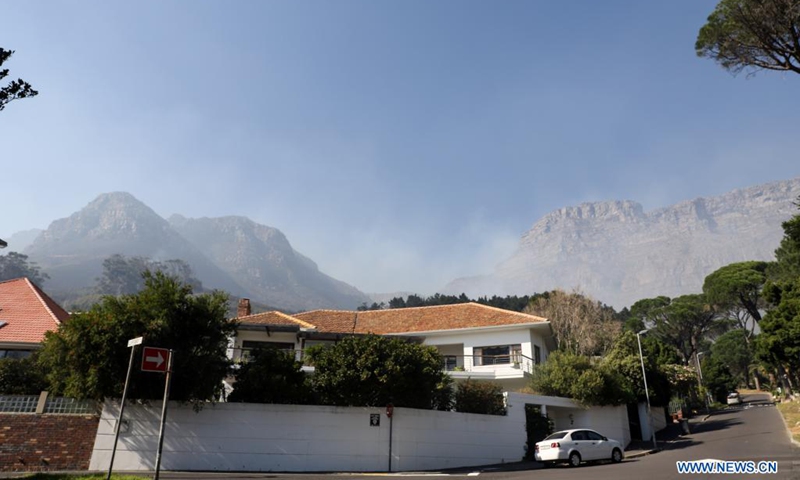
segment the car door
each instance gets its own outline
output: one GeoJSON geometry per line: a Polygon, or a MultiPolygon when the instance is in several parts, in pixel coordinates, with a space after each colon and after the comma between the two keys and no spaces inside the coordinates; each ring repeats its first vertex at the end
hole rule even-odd
{"type": "Polygon", "coordinates": [[[571,438],[573,442],[572,448],[573,448],[579,452],[581,457],[585,461],[592,460],[594,452],[593,453],[591,443],[588,439],[587,432],[580,430],[572,433],[571,438]]]}
{"type": "Polygon", "coordinates": [[[587,431],[587,436],[591,447],[593,451],[593,459],[610,459],[611,457],[613,446],[598,433],[593,431],[587,431]]]}

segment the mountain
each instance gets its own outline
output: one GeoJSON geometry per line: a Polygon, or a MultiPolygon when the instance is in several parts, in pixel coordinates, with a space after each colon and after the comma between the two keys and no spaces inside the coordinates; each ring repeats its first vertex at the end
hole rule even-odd
{"type": "Polygon", "coordinates": [[[118,252],[127,256],[146,256],[155,260],[182,259],[189,263],[196,274],[206,286],[223,289],[235,294],[244,290],[233,279],[213,263],[197,248],[172,229],[168,222],[157,214],[149,207],[128,193],[116,192],[101,195],[79,211],[66,218],[53,221],[24,252],[52,277],[47,282],[48,290],[69,291],[92,285],[102,272],[102,260],[118,252]]]}
{"type": "Polygon", "coordinates": [[[735,262],[749,260],[771,260],[783,234],[781,223],[798,212],[793,203],[800,195],[800,178],[733,191],[716,197],[699,198],[645,213],[641,204],[631,201],[614,201],[586,203],[553,211],[537,222],[522,237],[514,254],[497,266],[494,272],[488,275],[455,279],[442,290],[446,293],[466,293],[472,297],[489,294],[527,294],[560,288],[569,289],[577,287],[601,301],[619,308],[630,305],[640,299],[663,295],[672,297],[701,291],[704,278],[719,267],[735,262]]]}
{"type": "Polygon", "coordinates": [[[296,311],[325,307],[341,309],[353,308],[369,299],[366,295],[349,285],[320,272],[316,263],[293,249],[284,234],[277,229],[256,223],[245,217],[233,216],[214,218],[190,219],[174,214],[169,221],[173,228],[197,247],[202,248],[210,259],[246,289],[247,294],[269,304],[296,311]]]}
{"type": "Polygon", "coordinates": [[[0,255],[11,251],[20,252],[24,251],[35,239],[44,230],[38,229],[31,229],[27,230],[21,231],[15,233],[9,237],[4,239],[8,243],[8,247],[4,250],[0,250],[0,255]]]}

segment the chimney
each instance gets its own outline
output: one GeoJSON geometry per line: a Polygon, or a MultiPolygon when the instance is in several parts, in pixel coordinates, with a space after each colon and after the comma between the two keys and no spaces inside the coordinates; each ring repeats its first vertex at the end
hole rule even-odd
{"type": "Polygon", "coordinates": [[[238,303],[237,314],[237,318],[240,317],[247,316],[251,314],[251,309],[250,300],[247,298],[241,298],[238,303]]]}

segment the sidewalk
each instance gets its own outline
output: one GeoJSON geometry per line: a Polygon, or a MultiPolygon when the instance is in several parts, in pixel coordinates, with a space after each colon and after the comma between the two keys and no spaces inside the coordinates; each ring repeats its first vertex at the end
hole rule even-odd
{"type": "MultiPolygon", "coordinates": [[[[656,433],[656,438],[658,446],[658,450],[653,449],[653,444],[651,439],[645,440],[634,440],[629,444],[624,453],[626,459],[635,458],[651,454],[661,450],[669,449],[670,444],[681,437],[682,431],[680,424],[676,423],[672,423],[662,430],[656,433]]],[[[698,415],[689,420],[690,430],[696,424],[703,421],[706,415],[698,415]]]]}

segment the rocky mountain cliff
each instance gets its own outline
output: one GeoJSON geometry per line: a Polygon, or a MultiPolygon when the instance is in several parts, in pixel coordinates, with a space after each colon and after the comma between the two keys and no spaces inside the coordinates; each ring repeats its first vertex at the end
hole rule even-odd
{"type": "Polygon", "coordinates": [[[577,287],[601,301],[619,308],[630,305],[640,299],[659,295],[674,296],[701,291],[704,277],[720,267],[733,262],[749,260],[771,260],[783,234],[781,223],[798,211],[793,204],[800,194],[800,178],[733,191],[716,197],[699,198],[646,213],[640,204],[632,201],[615,201],[588,203],[556,210],[535,223],[522,237],[515,253],[496,267],[491,275],[456,279],[445,287],[445,293],[465,292],[470,296],[490,294],[527,294],[559,288],[571,289],[577,287]]]}
{"type": "Polygon", "coordinates": [[[369,299],[366,295],[349,285],[322,273],[313,261],[294,250],[283,233],[274,228],[258,224],[244,217],[234,216],[215,218],[188,219],[179,215],[174,215],[168,220],[174,229],[199,248],[203,248],[211,260],[244,287],[252,298],[262,299],[272,305],[278,305],[291,310],[304,310],[323,307],[344,309],[352,308],[369,299]]]}
{"type": "Polygon", "coordinates": [[[46,288],[57,293],[89,287],[102,272],[102,261],[112,254],[119,253],[128,256],[145,256],[155,260],[181,259],[187,262],[206,288],[218,288],[239,296],[247,296],[258,302],[289,310],[309,308],[353,308],[367,299],[360,292],[319,272],[313,262],[293,250],[281,232],[240,217],[192,220],[176,216],[169,222],[127,192],[102,194],[81,210],[67,218],[56,220],[23,251],[51,276],[46,288]]]}

